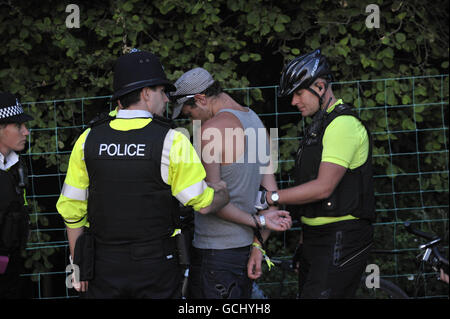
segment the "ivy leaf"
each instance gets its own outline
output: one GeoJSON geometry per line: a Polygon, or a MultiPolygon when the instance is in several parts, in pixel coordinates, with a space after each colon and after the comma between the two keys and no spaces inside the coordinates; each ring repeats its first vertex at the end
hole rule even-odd
{"type": "Polygon", "coordinates": [[[283,24],[279,23],[279,24],[274,25],[274,30],[277,32],[281,32],[285,31],[285,26],[283,24]]]}
{"type": "Polygon", "coordinates": [[[396,41],[399,43],[402,43],[406,41],[406,37],[404,33],[399,32],[395,34],[396,41]]]}

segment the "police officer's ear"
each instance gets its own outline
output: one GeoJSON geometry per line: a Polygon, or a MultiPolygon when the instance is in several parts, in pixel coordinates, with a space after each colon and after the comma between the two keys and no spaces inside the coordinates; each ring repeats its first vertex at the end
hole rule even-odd
{"type": "Polygon", "coordinates": [[[324,91],[326,87],[326,84],[324,80],[320,79],[318,79],[314,84],[314,85],[317,89],[319,94],[322,94],[324,91]]]}
{"type": "Polygon", "coordinates": [[[140,96],[141,100],[149,100],[151,93],[151,91],[149,87],[145,87],[141,89],[140,96]]]}

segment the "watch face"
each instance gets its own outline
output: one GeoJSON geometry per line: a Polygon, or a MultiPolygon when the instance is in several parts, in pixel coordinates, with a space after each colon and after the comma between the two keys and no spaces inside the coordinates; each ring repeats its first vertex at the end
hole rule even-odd
{"type": "Polygon", "coordinates": [[[274,201],[278,201],[279,199],[279,195],[277,193],[273,193],[271,196],[271,200],[274,201]]]}

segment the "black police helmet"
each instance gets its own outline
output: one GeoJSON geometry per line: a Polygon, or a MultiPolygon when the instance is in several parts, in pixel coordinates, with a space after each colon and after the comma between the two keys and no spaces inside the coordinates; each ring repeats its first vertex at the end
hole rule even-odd
{"type": "Polygon", "coordinates": [[[287,96],[299,89],[308,88],[316,79],[320,77],[333,82],[333,77],[328,63],[325,57],[321,53],[320,49],[319,49],[309,53],[298,57],[289,62],[284,68],[280,80],[280,89],[277,96],[282,97],[287,96]]]}
{"type": "Polygon", "coordinates": [[[169,82],[162,66],[157,56],[149,52],[143,51],[134,51],[120,57],[117,61],[114,68],[114,74],[113,85],[114,93],[111,100],[116,100],[120,97],[128,93],[141,88],[161,85],[165,86],[168,92],[176,91],[175,86],[169,82]]]}

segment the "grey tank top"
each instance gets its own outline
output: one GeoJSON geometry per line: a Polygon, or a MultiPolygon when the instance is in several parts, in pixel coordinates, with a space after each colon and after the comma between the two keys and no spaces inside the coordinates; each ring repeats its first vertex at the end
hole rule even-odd
{"type": "MultiPolygon", "coordinates": [[[[267,132],[259,117],[249,108],[247,112],[228,109],[223,109],[217,113],[228,112],[233,114],[239,119],[244,130],[246,143],[244,153],[236,162],[226,165],[221,165],[220,170],[222,180],[226,182],[230,197],[230,202],[241,210],[250,214],[256,212],[254,206],[257,194],[262,178],[259,168],[268,166],[269,145],[269,141],[267,137],[267,132]]],[[[195,212],[195,230],[193,243],[194,247],[205,249],[225,249],[243,247],[251,244],[253,240],[253,230],[251,227],[227,221],[218,217],[213,213],[204,215],[195,212]]]]}

